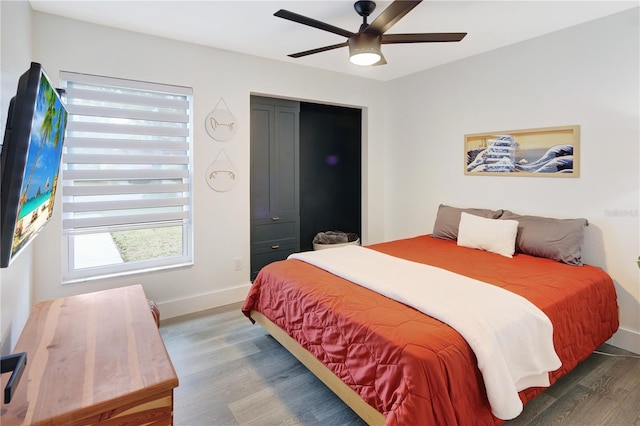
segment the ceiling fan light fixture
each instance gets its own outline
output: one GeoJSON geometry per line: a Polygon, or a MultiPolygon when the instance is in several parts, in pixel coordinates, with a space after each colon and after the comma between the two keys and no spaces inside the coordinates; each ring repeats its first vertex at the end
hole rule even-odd
{"type": "Polygon", "coordinates": [[[363,66],[369,66],[374,64],[380,61],[381,57],[378,53],[374,53],[360,52],[361,53],[352,54],[350,57],[350,62],[356,65],[363,66]]]}
{"type": "Polygon", "coordinates": [[[360,66],[367,66],[374,65],[382,59],[381,46],[381,36],[362,33],[354,36],[349,39],[350,62],[360,66]]]}

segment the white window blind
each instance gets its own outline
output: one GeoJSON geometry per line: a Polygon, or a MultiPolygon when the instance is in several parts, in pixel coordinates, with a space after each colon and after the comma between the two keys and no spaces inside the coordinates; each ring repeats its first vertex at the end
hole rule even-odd
{"type": "Polygon", "coordinates": [[[192,89],[188,88],[67,72],[60,72],[60,79],[64,88],[69,118],[63,154],[62,188],[63,234],[66,241],[66,280],[190,263],[192,259],[191,196],[192,89]],[[145,239],[153,237],[138,231],[147,230],[155,231],[156,236],[173,229],[156,248],[151,240],[145,246],[145,239]],[[127,239],[116,238],[125,232],[129,232],[127,239]],[[109,236],[113,245],[105,249],[109,236]],[[131,257],[130,251],[138,252],[131,257]]]}

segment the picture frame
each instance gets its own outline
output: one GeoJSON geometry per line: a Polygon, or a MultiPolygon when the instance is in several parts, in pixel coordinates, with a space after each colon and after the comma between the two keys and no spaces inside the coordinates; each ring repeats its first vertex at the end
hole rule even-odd
{"type": "Polygon", "coordinates": [[[570,178],[579,177],[579,150],[580,128],[579,124],[564,126],[489,132],[465,135],[464,150],[464,174],[468,175],[553,177],[570,178]]]}

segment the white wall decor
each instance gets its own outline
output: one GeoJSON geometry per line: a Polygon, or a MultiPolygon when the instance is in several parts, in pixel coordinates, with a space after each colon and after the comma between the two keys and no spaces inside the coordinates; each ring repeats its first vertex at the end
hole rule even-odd
{"type": "Polygon", "coordinates": [[[233,138],[237,131],[237,122],[235,116],[232,114],[223,98],[220,98],[213,110],[208,114],[205,120],[205,127],[209,136],[218,141],[224,142],[233,138]]]}
{"type": "Polygon", "coordinates": [[[210,188],[218,192],[225,192],[234,188],[236,184],[236,179],[237,175],[235,167],[229,158],[224,149],[221,149],[215,159],[206,169],[206,181],[210,188]]]}

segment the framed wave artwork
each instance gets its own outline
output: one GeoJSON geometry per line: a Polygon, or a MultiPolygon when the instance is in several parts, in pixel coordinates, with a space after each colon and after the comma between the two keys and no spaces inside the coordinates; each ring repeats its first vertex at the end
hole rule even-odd
{"type": "Polygon", "coordinates": [[[465,135],[464,169],[466,175],[474,175],[568,177],[579,177],[579,133],[580,127],[576,125],[508,131],[500,131],[465,135]]]}

